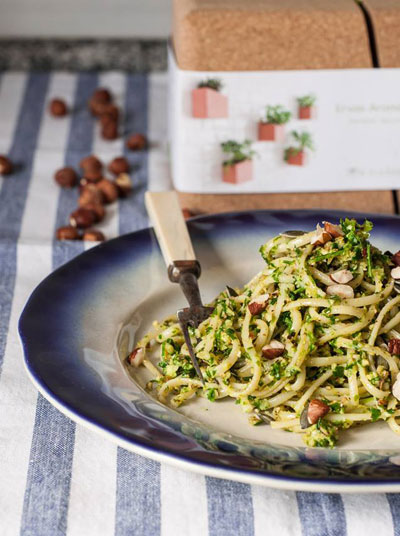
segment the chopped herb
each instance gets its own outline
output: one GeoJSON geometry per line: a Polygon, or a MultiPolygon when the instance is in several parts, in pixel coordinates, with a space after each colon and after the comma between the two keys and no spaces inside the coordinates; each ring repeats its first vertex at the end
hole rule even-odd
{"type": "Polygon", "coordinates": [[[373,422],[377,421],[381,415],[381,410],[380,410],[376,408],[370,408],[370,410],[372,421],[373,422]]]}
{"type": "Polygon", "coordinates": [[[209,400],[213,402],[215,401],[216,397],[216,390],[213,388],[211,388],[207,390],[206,395],[208,399],[209,400]]]}
{"type": "Polygon", "coordinates": [[[368,275],[371,279],[373,278],[372,267],[371,250],[371,246],[369,242],[367,245],[367,261],[368,271],[368,275]]]}
{"type": "Polygon", "coordinates": [[[344,372],[345,370],[343,366],[337,365],[333,368],[333,376],[336,378],[340,378],[344,377],[344,372]]]}
{"type": "Polygon", "coordinates": [[[337,402],[333,402],[335,403],[329,403],[330,408],[333,413],[343,413],[343,411],[344,411],[342,406],[341,403],[337,402]]]}

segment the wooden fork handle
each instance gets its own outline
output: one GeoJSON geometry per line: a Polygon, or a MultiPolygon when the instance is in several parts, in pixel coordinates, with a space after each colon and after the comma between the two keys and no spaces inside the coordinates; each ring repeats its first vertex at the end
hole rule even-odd
{"type": "Polygon", "coordinates": [[[195,255],[185,221],[183,217],[177,194],[174,190],[164,192],[146,192],[145,197],[145,203],[148,213],[159,243],[167,267],[173,266],[175,261],[196,261],[195,255]]]}

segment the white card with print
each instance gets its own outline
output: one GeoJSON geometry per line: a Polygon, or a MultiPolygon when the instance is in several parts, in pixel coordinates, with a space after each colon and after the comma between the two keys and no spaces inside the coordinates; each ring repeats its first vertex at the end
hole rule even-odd
{"type": "Polygon", "coordinates": [[[169,130],[172,178],[177,189],[186,192],[209,193],[325,191],[343,190],[396,189],[400,187],[400,92],[400,69],[371,69],[241,72],[205,72],[180,70],[170,52],[169,59],[170,89],[169,112],[169,130]]]}

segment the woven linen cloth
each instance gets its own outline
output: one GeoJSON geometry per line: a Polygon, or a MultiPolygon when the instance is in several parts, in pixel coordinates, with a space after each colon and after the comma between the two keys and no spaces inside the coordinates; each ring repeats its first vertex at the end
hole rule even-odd
{"type": "Polygon", "coordinates": [[[19,315],[31,291],[50,272],[91,245],[82,242],[70,243],[54,241],[55,228],[65,224],[77,201],[78,189],[62,190],[54,183],[53,172],[64,165],[76,167],[82,157],[94,152],[107,163],[115,155],[126,154],[132,164],[135,187],[131,196],[109,207],[106,219],[99,227],[109,238],[145,227],[148,223],[143,203],[144,190],[169,187],[165,145],[166,131],[166,74],[84,73],[31,73],[5,72],[0,77],[0,154],[9,154],[16,165],[16,173],[0,180],[0,535],[67,536],[153,536],[210,535],[215,536],[288,535],[323,536],[381,536],[400,534],[400,500],[397,494],[342,495],[282,491],[207,477],[161,464],[126,451],[84,427],[77,425],[58,411],[35,390],[24,369],[17,329],[19,315]],[[111,89],[124,112],[123,133],[140,132],[148,135],[153,145],[149,152],[126,153],[122,138],[111,142],[101,140],[96,126],[87,109],[87,98],[100,85],[111,89]],[[66,118],[53,118],[47,111],[48,100],[56,96],[66,99],[72,112],[66,118]]]}

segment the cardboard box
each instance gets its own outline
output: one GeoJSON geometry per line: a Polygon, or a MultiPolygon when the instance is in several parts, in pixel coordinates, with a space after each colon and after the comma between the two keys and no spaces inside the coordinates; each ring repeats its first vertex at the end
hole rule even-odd
{"type": "MultiPolygon", "coordinates": [[[[373,65],[365,19],[360,7],[352,0],[174,0],[174,15],[173,46],[178,67],[183,70],[202,71],[233,71],[244,74],[243,71],[338,69],[368,69],[373,65]]],[[[224,211],[249,208],[272,208],[319,207],[386,212],[393,212],[393,193],[386,191],[372,192],[352,192],[285,194],[246,193],[234,194],[197,194],[188,192],[181,194],[182,205],[196,212],[224,211]]],[[[368,9],[372,11],[371,4],[380,4],[381,0],[367,1],[368,9]]],[[[305,127],[311,121],[302,121],[305,127]]],[[[391,15],[394,9],[393,5],[389,9],[391,15]]],[[[384,0],[384,4],[394,4],[384,0]]]]}
{"type": "Polygon", "coordinates": [[[399,0],[367,0],[363,2],[372,23],[372,28],[375,38],[379,67],[386,68],[400,67],[400,4],[399,0]]]}
{"type": "Polygon", "coordinates": [[[372,66],[367,33],[362,12],[353,0],[173,0],[173,42],[178,65],[181,69],[209,71],[282,70],[293,69],[341,69],[367,67],[372,66]]]}

